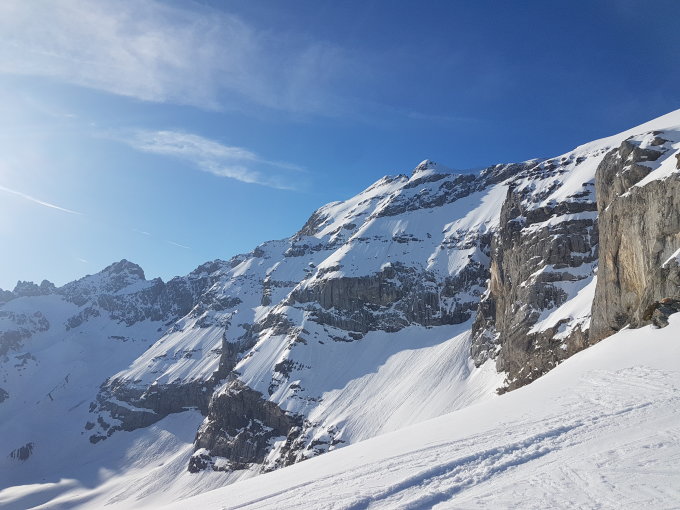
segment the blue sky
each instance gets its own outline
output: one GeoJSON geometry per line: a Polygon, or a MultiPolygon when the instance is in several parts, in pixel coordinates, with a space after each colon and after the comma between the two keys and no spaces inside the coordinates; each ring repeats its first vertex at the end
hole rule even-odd
{"type": "Polygon", "coordinates": [[[460,170],[559,154],[589,140],[612,134],[680,107],[680,2],[619,0],[510,2],[424,1],[164,1],[45,1],[3,0],[0,9],[0,288],[12,288],[17,280],[52,280],[59,285],[124,258],[140,263],[149,277],[185,274],[204,261],[249,251],[263,241],[291,236],[317,207],[355,194],[386,174],[407,173],[426,157],[460,170]]]}

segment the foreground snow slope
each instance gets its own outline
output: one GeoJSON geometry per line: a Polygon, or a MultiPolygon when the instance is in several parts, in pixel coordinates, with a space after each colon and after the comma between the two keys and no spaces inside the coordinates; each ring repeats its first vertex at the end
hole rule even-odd
{"type": "Polygon", "coordinates": [[[315,508],[352,509],[379,508],[676,508],[680,507],[680,373],[676,362],[680,357],[680,314],[675,314],[666,329],[625,330],[580,353],[534,383],[491,402],[477,405],[273,472],[179,502],[168,508],[250,508],[254,509],[315,508]]]}

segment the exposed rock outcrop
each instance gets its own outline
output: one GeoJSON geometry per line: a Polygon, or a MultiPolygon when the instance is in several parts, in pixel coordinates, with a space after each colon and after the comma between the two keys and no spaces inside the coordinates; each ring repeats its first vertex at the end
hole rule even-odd
{"type": "Polygon", "coordinates": [[[34,442],[30,442],[10,452],[9,457],[12,459],[20,461],[26,461],[32,455],[34,447],[34,442]]]}
{"type": "Polygon", "coordinates": [[[669,325],[669,316],[680,311],[680,299],[668,298],[661,299],[663,300],[652,303],[646,310],[642,317],[643,321],[651,321],[657,328],[663,328],[669,325]]]}
{"type": "Polygon", "coordinates": [[[46,331],[50,328],[50,323],[41,311],[36,311],[31,314],[0,310],[0,319],[5,327],[0,332],[0,359],[5,356],[11,351],[19,351],[22,347],[24,342],[34,334],[46,331]]]}
{"type": "Polygon", "coordinates": [[[664,326],[680,294],[680,269],[677,262],[680,249],[680,178],[668,168],[662,180],[647,177],[676,151],[678,133],[648,132],[624,139],[614,148],[584,146],[586,153],[568,155],[541,163],[512,181],[501,212],[500,227],[492,242],[489,288],[480,304],[474,325],[471,353],[477,364],[495,357],[498,370],[507,373],[505,392],[531,382],[571,355],[626,326],[637,327],[650,322],[664,326]],[[580,175],[579,164],[596,164],[594,178],[581,183],[565,183],[558,177],[563,173],[580,175]],[[560,187],[569,188],[570,194],[560,193],[560,187]],[[562,308],[568,302],[582,303],[562,308]],[[561,195],[561,200],[545,199],[561,195]]]}
{"type": "Polygon", "coordinates": [[[527,384],[552,368],[558,363],[587,345],[587,331],[570,316],[543,323],[546,318],[591,281],[597,260],[598,233],[592,181],[582,182],[563,202],[549,198],[568,185],[561,181],[560,176],[575,169],[579,164],[576,156],[570,155],[558,161],[548,160],[524,172],[511,182],[500,215],[499,228],[492,241],[489,287],[479,306],[473,329],[471,353],[477,365],[495,357],[498,370],[508,373],[507,384],[503,391],[527,384]]]}
{"type": "Polygon", "coordinates": [[[295,289],[290,296],[291,302],[308,303],[320,306],[322,310],[311,308],[318,323],[327,324],[345,330],[363,333],[376,330],[397,331],[411,324],[427,326],[462,323],[471,318],[475,305],[468,303],[458,303],[453,299],[447,301],[446,297],[455,298],[458,290],[468,289],[472,283],[482,284],[488,275],[485,268],[476,273],[468,270],[467,278],[441,280],[433,273],[396,263],[386,265],[376,274],[368,276],[320,279],[305,287],[295,289]]]}
{"type": "Polygon", "coordinates": [[[121,430],[129,431],[149,426],[170,414],[182,412],[191,409],[198,409],[203,415],[207,414],[208,406],[216,381],[181,382],[166,384],[154,384],[147,388],[140,389],[120,381],[106,382],[99,393],[96,401],[90,405],[91,412],[98,414],[96,426],[85,426],[90,432],[90,442],[95,443],[121,430]]]}
{"type": "Polygon", "coordinates": [[[597,187],[600,230],[600,258],[597,287],[593,304],[593,318],[590,335],[592,341],[597,341],[627,326],[635,328],[648,323],[652,318],[649,308],[665,299],[680,299],[680,266],[677,258],[680,248],[680,178],[675,173],[662,180],[654,180],[641,186],[636,185],[674,152],[664,133],[650,133],[645,136],[624,141],[621,146],[607,154],[597,173],[597,187]]]}
{"type": "Polygon", "coordinates": [[[214,457],[220,457],[226,460],[226,465],[230,470],[243,468],[253,464],[262,464],[269,453],[273,440],[296,435],[303,418],[287,413],[274,403],[268,400],[261,394],[249,388],[237,380],[232,380],[211,399],[208,416],[198,431],[195,444],[197,449],[190,462],[188,468],[192,473],[208,467],[219,471],[221,465],[215,463],[214,457]]]}

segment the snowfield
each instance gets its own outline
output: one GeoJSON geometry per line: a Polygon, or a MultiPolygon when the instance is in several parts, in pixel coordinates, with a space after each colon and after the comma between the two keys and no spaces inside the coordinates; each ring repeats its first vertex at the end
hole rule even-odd
{"type": "Polygon", "coordinates": [[[105,447],[127,468],[98,473],[109,480],[98,486],[90,481],[65,480],[0,490],[1,508],[63,508],[276,509],[335,509],[519,508],[680,509],[680,371],[676,363],[680,357],[680,314],[675,314],[665,329],[625,330],[576,355],[530,385],[493,399],[275,471],[182,500],[191,484],[200,484],[205,474],[189,475],[180,459],[190,453],[191,428],[200,417],[194,411],[171,416],[146,430],[129,433],[136,440],[128,453],[116,453],[114,441],[105,447]],[[135,456],[146,458],[144,462],[135,462],[135,456]],[[50,501],[49,494],[63,493],[50,501]],[[149,455],[155,460],[149,469],[149,455]]]}
{"type": "Polygon", "coordinates": [[[623,331],[576,355],[534,383],[489,402],[482,403],[273,472],[179,502],[166,508],[237,509],[331,509],[528,508],[646,508],[663,509],[680,508],[680,369],[680,315],[674,315],[668,328],[658,330],[651,327],[623,331]]]}

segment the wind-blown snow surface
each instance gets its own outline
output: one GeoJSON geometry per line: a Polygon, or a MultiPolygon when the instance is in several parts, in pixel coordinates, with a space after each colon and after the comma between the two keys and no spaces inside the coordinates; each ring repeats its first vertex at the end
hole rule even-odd
{"type": "Polygon", "coordinates": [[[168,508],[236,509],[289,509],[308,508],[327,509],[528,508],[680,508],[680,371],[676,362],[680,357],[680,314],[672,316],[668,328],[657,330],[651,326],[636,330],[625,330],[574,356],[533,384],[495,399],[295,465],[176,503],[168,508]]]}

